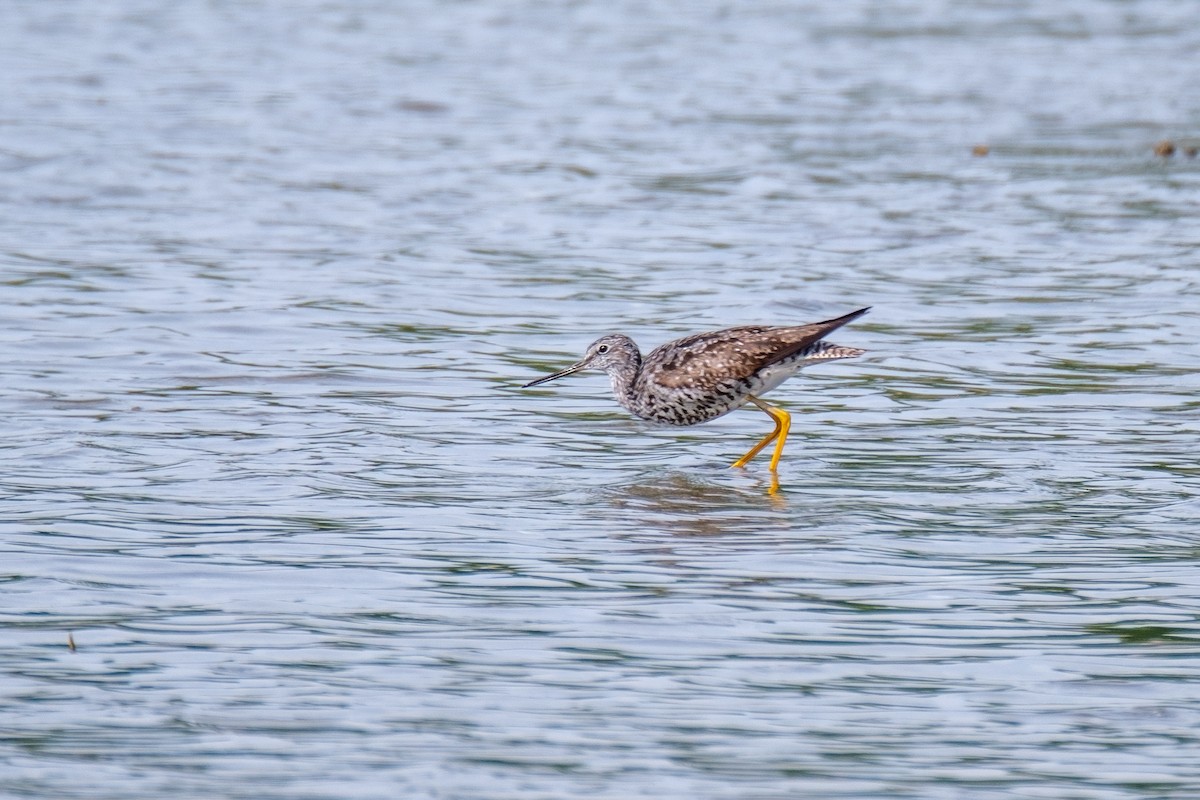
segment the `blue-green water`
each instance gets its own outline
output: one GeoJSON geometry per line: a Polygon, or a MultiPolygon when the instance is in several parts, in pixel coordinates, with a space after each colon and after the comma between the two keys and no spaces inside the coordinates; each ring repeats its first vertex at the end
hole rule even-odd
{"type": "Polygon", "coordinates": [[[19,798],[796,798],[1185,798],[1200,795],[1200,400],[1200,164],[1194,7],[1151,0],[1041,4],[868,3],[162,3],[13,3],[0,35],[0,345],[0,796],[19,798]],[[796,420],[773,497],[763,460],[741,472],[726,467],[770,427],[757,410],[682,431],[646,428],[618,408],[598,374],[522,392],[523,382],[573,362],[596,335],[622,330],[649,347],[686,333],[748,322],[802,323],[865,306],[875,310],[833,339],[870,350],[863,358],[815,367],[771,394],[796,420]]]}

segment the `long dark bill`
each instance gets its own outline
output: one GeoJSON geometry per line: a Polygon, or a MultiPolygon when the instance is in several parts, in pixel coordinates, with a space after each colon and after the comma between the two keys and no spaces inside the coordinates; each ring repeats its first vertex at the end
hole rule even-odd
{"type": "Polygon", "coordinates": [[[568,368],[544,377],[531,381],[520,388],[529,388],[544,383],[578,372],[584,368],[584,364],[580,362],[568,368]]]}

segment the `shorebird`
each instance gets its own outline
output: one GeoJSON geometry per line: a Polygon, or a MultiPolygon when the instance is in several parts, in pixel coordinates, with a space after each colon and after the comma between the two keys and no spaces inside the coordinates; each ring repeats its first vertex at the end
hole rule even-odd
{"type": "Polygon", "coordinates": [[[588,369],[602,370],[608,374],[617,403],[636,416],[661,425],[688,426],[710,421],[751,403],[773,418],[775,428],[731,466],[743,467],[773,441],[777,442],[768,468],[775,474],[790,427],[790,413],[761,401],[760,396],[771,391],[808,364],[858,356],[866,351],[822,341],[827,335],[871,310],[868,306],[834,319],[798,326],[742,326],[695,334],[662,345],[643,357],[635,341],[622,334],[607,334],[591,344],[580,361],[565,369],[527,383],[521,388],[528,388],[588,369]]]}

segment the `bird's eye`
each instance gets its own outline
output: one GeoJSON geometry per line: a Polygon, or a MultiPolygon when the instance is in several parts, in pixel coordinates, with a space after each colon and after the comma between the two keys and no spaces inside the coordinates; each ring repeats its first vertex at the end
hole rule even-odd
{"type": "Polygon", "coordinates": [[[597,347],[597,354],[604,354],[609,351],[609,347],[606,343],[597,347]]]}

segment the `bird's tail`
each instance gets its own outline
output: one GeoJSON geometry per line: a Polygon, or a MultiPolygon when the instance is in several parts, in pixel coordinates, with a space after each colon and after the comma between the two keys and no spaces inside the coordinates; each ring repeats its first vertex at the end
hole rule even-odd
{"type": "Polygon", "coordinates": [[[822,361],[857,357],[864,354],[866,350],[820,341],[809,346],[802,354],[801,366],[822,361]]]}

